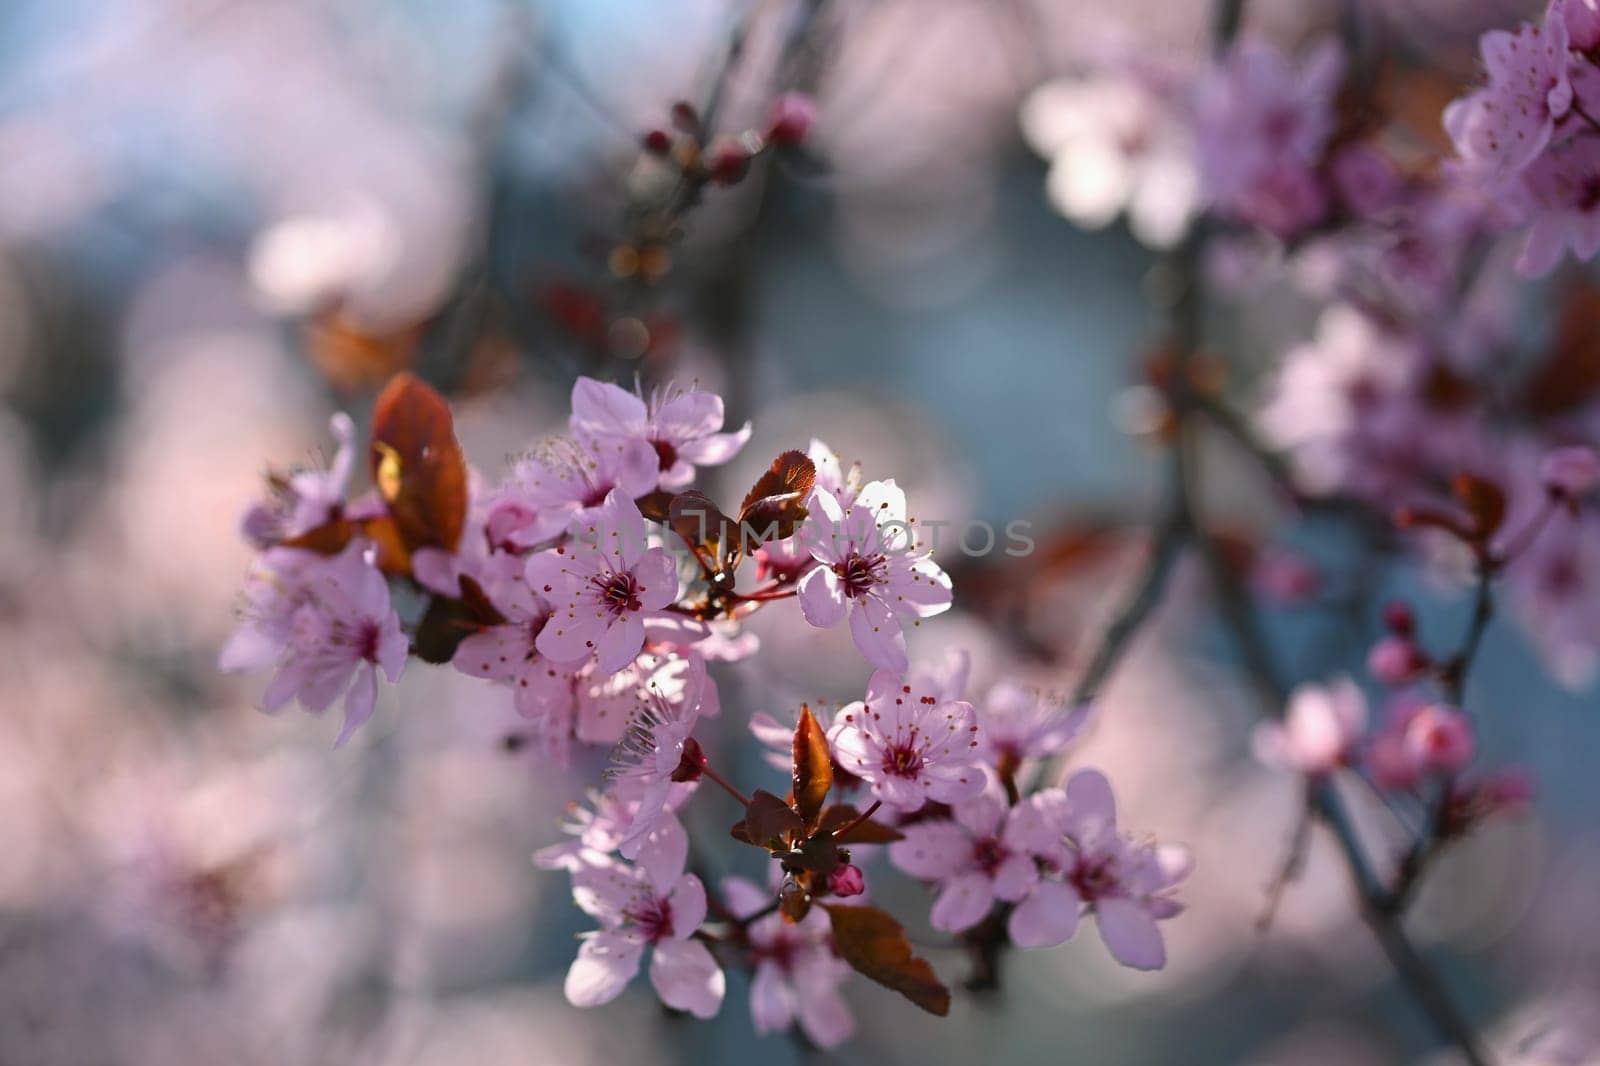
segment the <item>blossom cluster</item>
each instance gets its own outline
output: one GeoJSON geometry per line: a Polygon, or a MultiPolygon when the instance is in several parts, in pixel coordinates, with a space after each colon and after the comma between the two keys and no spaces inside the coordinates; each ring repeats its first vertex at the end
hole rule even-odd
{"type": "Polygon", "coordinates": [[[243,530],[259,551],[246,584],[243,622],[222,657],[225,669],[275,669],[262,706],[272,711],[295,699],[314,714],[344,702],[343,744],[375,713],[379,675],[394,684],[412,659],[445,664],[486,684],[524,723],[521,741],[537,760],[565,766],[581,748],[610,749],[605,784],[571,809],[567,841],[540,850],[537,865],[569,874],[575,903],[597,922],[567,974],[566,998],[584,1008],[617,998],[649,959],[650,982],[665,1005],[704,1018],[718,1013],[726,990],[725,965],[752,969],[751,1012],[761,1032],[797,1025],[818,1045],[836,1045],[854,1026],[839,986],[856,970],[942,1015],[950,996],[887,912],[850,900],[867,892],[863,863],[884,844],[891,865],[938,889],[928,921],[937,929],[965,934],[998,910],[1011,943],[1028,949],[1061,943],[1092,913],[1113,956],[1130,967],[1158,969],[1166,960],[1158,923],[1180,912],[1173,890],[1189,870],[1187,853],[1123,833],[1105,776],[1082,769],[1057,788],[1049,773],[1089,714],[1061,697],[1013,683],[998,684],[978,708],[968,699],[965,655],[937,670],[912,667],[905,632],[952,606],[952,583],[921,539],[905,493],[893,480],[867,480],[820,442],[778,456],[731,515],[693,486],[698,467],[726,463],[748,442],[751,426],[726,432],[721,398],[696,388],[644,395],[585,377],[576,381],[567,433],[533,448],[494,486],[466,466],[445,401],[415,377],[401,375],[379,397],[372,417],[368,492],[346,498],[356,462],[354,423],[342,414],[333,422],[339,449],[329,468],[270,478],[271,497],[250,509],[243,530]],[[713,667],[761,654],[744,621],[758,610],[792,610],[814,628],[846,627],[871,676],[862,699],[840,707],[826,729],[805,706],[789,724],[763,712],[748,722],[790,777],[789,792],[743,791],[729,780],[705,723],[723,710],[713,667]],[[708,884],[691,867],[683,810],[709,781],[732,798],[741,815],[732,836],[764,854],[767,876],[708,884]]]}

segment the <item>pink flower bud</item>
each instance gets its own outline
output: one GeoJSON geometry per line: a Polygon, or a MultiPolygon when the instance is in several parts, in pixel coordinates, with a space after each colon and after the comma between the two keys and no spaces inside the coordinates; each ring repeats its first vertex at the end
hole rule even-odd
{"type": "Polygon", "coordinates": [[[1469,721],[1459,711],[1440,705],[1430,705],[1418,712],[1408,725],[1403,736],[1405,746],[1415,760],[1429,770],[1444,773],[1456,773],[1471,759],[1475,749],[1475,736],[1469,721]]]}
{"type": "Polygon", "coordinates": [[[774,102],[769,119],[767,136],[771,142],[781,145],[795,145],[801,143],[807,136],[816,116],[815,102],[804,93],[789,92],[778,97],[774,102]]]}
{"type": "Polygon", "coordinates": [[[865,891],[865,881],[863,871],[858,867],[849,863],[842,863],[829,874],[828,881],[829,890],[833,895],[844,898],[860,895],[865,891]]]}
{"type": "Polygon", "coordinates": [[[1579,445],[1559,448],[1546,455],[1542,465],[1541,475],[1547,489],[1552,493],[1568,499],[1575,499],[1588,494],[1600,485],[1600,458],[1593,449],[1586,446],[1579,445]]]}
{"type": "Polygon", "coordinates": [[[752,152],[737,139],[723,136],[716,139],[707,151],[705,159],[705,171],[711,180],[722,185],[733,185],[747,174],[752,152]]]}
{"type": "Polygon", "coordinates": [[[1417,678],[1427,665],[1427,660],[1419,648],[1407,637],[1392,635],[1380,639],[1369,652],[1367,663],[1368,670],[1380,683],[1393,687],[1402,685],[1417,678]]]}
{"type": "Polygon", "coordinates": [[[1415,619],[1410,605],[1402,601],[1396,600],[1386,604],[1383,611],[1383,622],[1386,629],[1399,636],[1408,637],[1413,636],[1415,629],[1415,619]]]}
{"type": "Polygon", "coordinates": [[[666,131],[659,129],[651,129],[642,137],[642,144],[646,151],[656,155],[666,155],[672,148],[672,138],[666,131]]]}

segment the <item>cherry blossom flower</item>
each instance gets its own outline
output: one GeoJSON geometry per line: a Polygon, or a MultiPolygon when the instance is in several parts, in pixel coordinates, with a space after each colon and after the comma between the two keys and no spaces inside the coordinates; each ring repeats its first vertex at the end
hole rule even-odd
{"type": "Polygon", "coordinates": [[[1349,763],[1354,756],[1367,720],[1366,699],[1353,681],[1343,677],[1327,686],[1312,684],[1302,685],[1291,694],[1283,722],[1264,722],[1257,726],[1252,737],[1253,749],[1260,760],[1269,765],[1308,775],[1329,773],[1349,763]]]}
{"type": "Polygon", "coordinates": [[[1396,686],[1406,684],[1420,676],[1428,668],[1429,660],[1414,641],[1408,637],[1395,634],[1390,634],[1380,639],[1369,652],[1367,659],[1367,668],[1374,678],[1385,685],[1396,686]]]}
{"type": "MultiPolygon", "coordinates": [[[[758,1035],[779,1032],[797,1022],[808,1039],[824,1049],[837,1047],[854,1033],[855,1023],[839,988],[852,971],[832,950],[829,922],[821,908],[813,908],[801,922],[790,924],[777,914],[766,915],[751,922],[745,930],[754,966],[750,997],[751,1016],[758,1035]]],[[[772,893],[743,878],[729,877],[722,881],[723,898],[733,916],[743,919],[758,913],[771,903],[772,893]]]]}
{"type": "Polygon", "coordinates": [[[354,461],[354,424],[347,414],[340,412],[331,417],[330,428],[338,444],[336,455],[326,471],[311,469],[295,472],[284,478],[271,478],[272,498],[251,507],[244,517],[242,528],[246,540],[262,549],[307,533],[329,522],[339,514],[354,461]]]}
{"type": "Polygon", "coordinates": [[[1090,708],[1087,704],[1068,708],[1062,698],[1039,689],[1002,681],[992,688],[983,704],[978,740],[978,751],[985,762],[993,767],[1015,769],[1030,760],[1049,758],[1064,749],[1082,730],[1088,721],[1090,708]]]}
{"type": "Polygon", "coordinates": [[[587,540],[535,554],[527,560],[526,582],[554,608],[536,638],[536,649],[556,663],[575,664],[594,654],[602,673],[615,673],[637,657],[645,639],[645,615],[663,609],[677,598],[678,580],[674,560],[661,547],[647,547],[643,518],[633,500],[617,488],[610,491],[586,528],[587,540]]]}
{"type": "Polygon", "coordinates": [[[1054,81],[1035,89],[1024,102],[1019,116],[1024,135],[1036,150],[1051,160],[1046,190],[1054,207],[1079,226],[1098,230],[1126,211],[1131,230],[1142,243],[1157,248],[1171,247],[1183,235],[1201,204],[1192,138],[1174,99],[1179,82],[1175,72],[1155,69],[1148,63],[1121,62],[1085,78],[1054,81]]]}
{"type": "Polygon", "coordinates": [[[973,706],[965,701],[943,701],[927,688],[905,683],[892,671],[878,669],[869,680],[865,701],[849,704],[839,712],[844,725],[831,737],[835,760],[846,770],[871,784],[873,794],[886,805],[905,811],[915,811],[929,800],[946,803],[959,803],[981,793],[986,778],[975,763],[978,727],[973,706]]]}
{"type": "Polygon", "coordinates": [[[410,647],[391,602],[387,582],[373,564],[363,543],[353,542],[337,556],[328,559],[293,549],[276,549],[260,559],[247,584],[248,617],[221,652],[220,668],[231,671],[257,670],[276,663],[277,671],[262,697],[262,709],[272,712],[296,698],[309,713],[320,714],[342,697],[346,717],[335,746],[343,744],[374,712],[378,670],[392,683],[399,681],[410,647]]]}
{"type": "Polygon", "coordinates": [[[1043,879],[1008,918],[1008,936],[1023,948],[1048,947],[1066,941],[1075,933],[1083,910],[1093,914],[1104,944],[1118,963],[1147,971],[1164,967],[1166,956],[1158,922],[1176,916],[1183,908],[1170,894],[1193,866],[1187,848],[1136,841],[1117,830],[1114,798],[1106,778],[1096,770],[1080,770],[1063,787],[1039,793],[1035,799],[1064,835],[1053,873],[1060,876],[1043,879]]]}
{"type": "Polygon", "coordinates": [[[692,938],[707,916],[704,885],[693,875],[684,872],[689,840],[675,818],[652,834],[639,851],[636,865],[613,861],[583,867],[573,872],[573,894],[578,906],[600,922],[600,930],[586,938],[567,974],[564,989],[567,1000],[577,1007],[598,1007],[615,999],[638,972],[646,946],[652,949],[650,981],[664,1004],[706,1020],[718,1013],[725,993],[725,976],[705,945],[692,938]]]}
{"type": "Polygon", "coordinates": [[[816,489],[811,498],[811,514],[799,535],[821,565],[808,572],[800,583],[801,610],[809,624],[829,629],[849,617],[852,636],[858,650],[874,666],[903,673],[908,668],[902,620],[911,619],[914,624],[948,609],[953,599],[949,579],[927,553],[916,546],[907,517],[905,494],[892,480],[867,483],[854,503],[844,507],[827,489],[816,489]]]}
{"type": "Polygon", "coordinates": [[[523,582],[509,582],[497,589],[492,601],[507,619],[506,624],[488,627],[465,638],[458,646],[451,663],[462,673],[485,678],[511,687],[515,711],[534,726],[534,739],[546,756],[563,765],[567,762],[574,725],[574,671],[551,662],[537,651],[537,638],[551,616],[550,606],[523,582]]]}
{"type": "Polygon", "coordinates": [[[957,933],[974,927],[988,915],[997,899],[1016,903],[1027,898],[1040,881],[1037,859],[1058,846],[1060,833],[1043,808],[1030,800],[1009,809],[997,798],[986,793],[952,808],[952,818],[920,821],[903,827],[904,838],[889,845],[889,858],[896,867],[920,879],[937,883],[940,889],[929,918],[934,929],[957,933]]]}
{"type": "Polygon", "coordinates": [[[1287,238],[1317,221],[1327,209],[1328,194],[1317,171],[1335,123],[1334,102],[1344,71],[1344,55],[1336,40],[1324,40],[1297,65],[1264,40],[1246,37],[1197,85],[1194,97],[1194,120],[1202,187],[1207,198],[1222,212],[1287,238]]]}
{"type": "Polygon", "coordinates": [[[667,803],[684,760],[686,745],[702,713],[702,705],[708,686],[704,664],[699,659],[689,659],[688,668],[676,681],[670,672],[661,678],[652,677],[639,697],[641,705],[628,724],[627,732],[614,755],[610,774],[612,787],[637,800],[631,823],[618,847],[625,858],[633,857],[644,838],[668,812],[667,803]]]}
{"type": "Polygon", "coordinates": [[[1591,261],[1600,250],[1600,136],[1582,136],[1548,149],[1529,164],[1522,176],[1523,196],[1531,222],[1515,267],[1526,277],[1541,277],[1553,270],[1568,249],[1579,262],[1591,261]]]}
{"type": "Polygon", "coordinates": [[[719,465],[733,458],[748,440],[753,428],[748,422],[736,432],[721,432],[725,417],[722,397],[696,388],[685,391],[667,390],[651,397],[648,403],[640,396],[615,385],[580,376],[572,392],[572,428],[576,432],[629,445],[644,444],[656,458],[659,488],[680,489],[692,482],[696,466],[719,465]]]}
{"type": "MultiPolygon", "coordinates": [[[[583,802],[570,804],[560,828],[570,839],[538,849],[532,860],[540,869],[575,871],[582,868],[606,864],[612,854],[618,851],[631,832],[639,806],[640,788],[627,781],[613,781],[605,791],[591,790],[583,802]]],[[[670,832],[677,821],[674,815],[696,790],[695,782],[673,783],[668,792],[663,807],[664,812],[646,832],[639,835],[641,844],[652,835],[670,832]]]]}
{"type": "Polygon", "coordinates": [[[614,489],[633,499],[652,491],[657,485],[656,455],[646,442],[629,439],[604,440],[590,435],[579,434],[545,441],[533,454],[519,461],[490,504],[486,525],[492,540],[520,550],[540,545],[577,526],[600,522],[604,502],[614,489]]]}
{"type": "Polygon", "coordinates": [[[1448,105],[1442,118],[1461,158],[1475,169],[1501,175],[1518,171],[1532,163],[1550,142],[1557,122],[1572,108],[1573,90],[1569,76],[1568,33],[1561,3],[1551,4],[1542,25],[1524,24],[1516,35],[1502,30],[1488,31],[1480,40],[1480,52],[1488,77],[1488,85],[1448,105]]]}

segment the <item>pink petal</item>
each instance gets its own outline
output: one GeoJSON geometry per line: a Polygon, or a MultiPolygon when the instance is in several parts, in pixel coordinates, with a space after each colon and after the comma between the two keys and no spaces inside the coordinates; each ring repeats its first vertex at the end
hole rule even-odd
{"type": "Polygon", "coordinates": [[[1096,902],[1094,907],[1100,935],[1111,954],[1122,964],[1139,970],[1155,970],[1164,966],[1166,957],[1162,938],[1155,919],[1143,905],[1136,901],[1118,898],[1106,898],[1096,902]]]}
{"type": "Polygon", "coordinates": [[[713,433],[696,440],[689,441],[679,446],[678,451],[681,457],[691,463],[702,466],[722,464],[730,460],[740,452],[751,436],[753,426],[748,422],[736,432],[713,433]]]}
{"type": "Polygon", "coordinates": [[[630,612],[612,623],[601,636],[596,646],[598,667],[603,674],[615,674],[632,662],[638,655],[643,645],[645,634],[643,619],[636,613],[630,612]]]}
{"type": "Polygon", "coordinates": [[[596,1007],[612,1001],[620,994],[639,969],[643,946],[613,933],[601,932],[583,942],[565,980],[564,991],[568,1001],[576,1007],[596,1007]]]}
{"type": "Polygon", "coordinates": [[[596,432],[620,435],[643,434],[647,423],[647,408],[642,399],[633,393],[615,385],[580,376],[574,386],[571,397],[572,416],[574,424],[596,432]]]}
{"type": "MultiPolygon", "coordinates": [[[[644,838],[637,852],[635,863],[658,894],[665,895],[674,890],[683,874],[688,852],[688,839],[686,831],[676,817],[669,816],[660,820],[644,838]]],[[[704,897],[702,889],[702,907],[704,897]]]]}
{"type": "Polygon", "coordinates": [[[651,548],[634,567],[633,573],[639,583],[638,596],[644,611],[651,612],[661,610],[678,598],[679,584],[676,563],[671,555],[661,548],[651,548]]]}
{"type": "Polygon", "coordinates": [[[994,904],[993,885],[987,876],[977,871],[957,876],[944,885],[931,910],[930,922],[935,929],[948,932],[959,932],[973,927],[985,918],[994,904]]]}
{"type": "Polygon", "coordinates": [[[904,839],[890,843],[888,856],[895,867],[915,877],[925,880],[942,880],[950,876],[966,862],[972,847],[970,835],[958,825],[949,821],[938,820],[916,823],[903,827],[904,839]]]}
{"type": "Polygon", "coordinates": [[[908,669],[904,635],[899,621],[887,607],[874,595],[856,601],[850,613],[850,625],[853,641],[865,659],[874,666],[903,673],[908,669]]]}
{"type": "Polygon", "coordinates": [[[799,598],[803,615],[808,623],[817,628],[831,628],[843,620],[848,606],[841,583],[837,575],[825,565],[809,571],[800,581],[799,598]]]}
{"type": "Polygon", "coordinates": [[[1079,922],[1081,903],[1075,892],[1067,885],[1057,882],[1046,881],[1040,883],[1028,897],[1013,910],[1008,920],[1008,936],[1014,944],[1025,949],[1052,947],[1068,940],[1074,935],[1079,922]]]}
{"type": "MultiPolygon", "coordinates": [[[[704,923],[707,912],[707,899],[705,890],[700,880],[692,874],[686,874],[679,877],[669,896],[669,902],[672,910],[673,936],[680,940],[687,939],[704,923]]],[[[677,868],[681,871],[685,859],[678,859],[677,868]]],[[[677,825],[677,818],[671,818],[672,824],[677,825]]],[[[640,861],[644,861],[642,849],[640,861]]],[[[685,836],[685,856],[687,848],[685,836]]]]}
{"type": "Polygon", "coordinates": [[[792,991],[777,963],[765,962],[757,965],[750,992],[750,1006],[753,1024],[758,1035],[782,1031],[791,1024],[794,1014],[794,999],[792,991]]]}
{"type": "Polygon", "coordinates": [[[336,748],[343,745],[357,729],[369,719],[374,711],[376,698],[376,668],[370,664],[364,664],[357,668],[355,679],[345,698],[344,705],[345,716],[343,726],[335,744],[336,748]]]}
{"type": "Polygon", "coordinates": [[[656,945],[650,968],[651,981],[663,1003],[676,1009],[685,1010],[701,1019],[710,1019],[718,1012],[725,994],[725,976],[704,944],[694,940],[669,940],[656,945]]]}

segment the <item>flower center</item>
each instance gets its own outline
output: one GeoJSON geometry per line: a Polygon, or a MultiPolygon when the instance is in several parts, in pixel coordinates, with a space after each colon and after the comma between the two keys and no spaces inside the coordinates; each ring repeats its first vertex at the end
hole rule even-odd
{"type": "Polygon", "coordinates": [[[613,613],[619,616],[628,610],[637,611],[642,610],[642,604],[638,597],[639,586],[636,580],[630,572],[615,572],[608,575],[597,576],[594,580],[600,601],[613,613]]]}
{"type": "Polygon", "coordinates": [[[363,622],[357,633],[355,648],[360,658],[373,663],[377,662],[380,637],[380,628],[376,622],[368,620],[363,622]]]}
{"type": "Polygon", "coordinates": [[[919,774],[924,762],[921,750],[908,742],[901,742],[885,749],[882,761],[882,768],[885,773],[895,776],[914,779],[919,774]]]}
{"type": "Polygon", "coordinates": [[[660,471],[667,471],[676,463],[678,456],[675,445],[667,441],[655,440],[650,442],[658,457],[660,471]]]}
{"type": "Polygon", "coordinates": [[[847,597],[858,598],[864,595],[876,585],[883,583],[885,558],[880,554],[866,556],[851,554],[833,567],[834,571],[841,580],[847,597]]]}
{"type": "Polygon", "coordinates": [[[981,871],[992,874],[1001,865],[1009,854],[999,839],[993,836],[976,840],[973,847],[973,860],[981,871]]]}
{"type": "Polygon", "coordinates": [[[1080,857],[1071,874],[1069,880],[1084,901],[1089,902],[1111,893],[1118,884],[1113,862],[1107,858],[1091,859],[1080,857]]]}
{"type": "Polygon", "coordinates": [[[626,911],[624,917],[652,943],[669,937],[673,934],[672,911],[669,899],[650,897],[639,902],[637,906],[626,911]]]}

